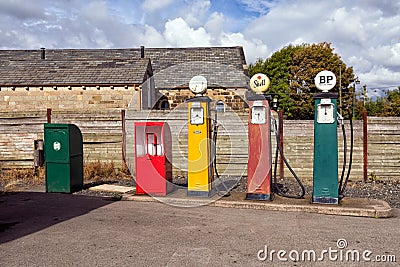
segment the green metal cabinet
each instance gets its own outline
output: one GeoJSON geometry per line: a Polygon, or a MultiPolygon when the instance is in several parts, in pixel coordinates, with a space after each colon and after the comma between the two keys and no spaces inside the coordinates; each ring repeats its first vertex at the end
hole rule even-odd
{"type": "Polygon", "coordinates": [[[313,178],[313,194],[312,203],[338,204],[338,150],[337,127],[337,94],[331,93],[319,93],[314,95],[315,103],[314,132],[314,155],[313,178]]]}
{"type": "Polygon", "coordinates": [[[46,188],[46,192],[51,192],[70,193],[81,190],[83,186],[83,141],[81,131],[76,125],[70,124],[60,124],[48,123],[44,125],[44,146],[45,166],[46,188]]]}

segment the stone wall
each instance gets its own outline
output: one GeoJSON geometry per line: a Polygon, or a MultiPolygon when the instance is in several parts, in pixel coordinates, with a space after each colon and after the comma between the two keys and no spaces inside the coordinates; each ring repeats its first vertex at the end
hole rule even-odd
{"type": "MultiPolygon", "coordinates": [[[[208,89],[205,95],[216,101],[222,101],[226,106],[226,107],[236,111],[244,111],[248,110],[248,106],[245,100],[245,95],[246,89],[208,89]]],[[[194,94],[187,89],[173,89],[169,90],[160,90],[160,93],[167,97],[170,105],[170,109],[175,109],[183,103],[188,99],[194,97],[194,94]]]]}
{"type": "Polygon", "coordinates": [[[54,110],[110,110],[123,109],[127,108],[128,104],[132,101],[132,108],[136,108],[140,107],[140,92],[138,87],[125,86],[109,86],[105,87],[99,86],[81,86],[77,87],[71,86],[59,87],[61,86],[41,87],[4,87],[0,88],[0,110],[5,111],[16,111],[43,110],[50,108],[54,110]]]}

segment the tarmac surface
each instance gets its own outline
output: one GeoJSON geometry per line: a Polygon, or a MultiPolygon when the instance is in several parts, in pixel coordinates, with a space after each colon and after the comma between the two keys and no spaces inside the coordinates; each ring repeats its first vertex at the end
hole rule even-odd
{"type": "MultiPolygon", "coordinates": [[[[400,259],[400,210],[393,209],[389,218],[378,218],[329,215],[299,209],[295,211],[271,210],[238,205],[234,195],[231,200],[221,199],[211,203],[228,202],[220,206],[213,204],[203,205],[197,201],[196,207],[183,207],[169,204],[147,196],[135,196],[125,192],[122,200],[134,197],[133,201],[114,201],[110,198],[70,194],[35,192],[15,192],[0,195],[0,266],[200,266],[365,266],[397,266],[400,259]]],[[[192,203],[186,199],[178,203],[192,203]]]]}

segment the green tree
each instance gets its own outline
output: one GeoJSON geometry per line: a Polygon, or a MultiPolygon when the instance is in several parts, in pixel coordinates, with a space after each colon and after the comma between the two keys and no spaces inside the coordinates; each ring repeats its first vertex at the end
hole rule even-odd
{"type": "MultiPolygon", "coordinates": [[[[321,43],[315,44],[290,45],[274,53],[271,57],[267,59],[263,62],[260,58],[254,65],[250,65],[250,74],[252,75],[259,72],[264,73],[270,78],[271,82],[269,93],[279,95],[280,109],[291,119],[313,119],[314,109],[314,104],[313,95],[317,90],[314,83],[314,78],[319,71],[328,70],[334,72],[338,80],[336,87],[333,91],[338,92],[340,77],[342,88],[347,88],[354,77],[352,67],[348,68],[336,53],[334,53],[329,43],[321,43]]],[[[351,104],[352,89],[343,95],[343,103],[351,104]]]]}
{"type": "Polygon", "coordinates": [[[366,102],[364,107],[362,101],[357,101],[356,106],[356,119],[361,119],[362,115],[361,114],[363,109],[365,108],[367,112],[368,116],[387,117],[396,117],[400,116],[400,87],[396,88],[398,89],[393,90],[389,90],[385,92],[385,96],[379,97],[374,101],[370,99],[366,102]]]}
{"type": "Polygon", "coordinates": [[[385,116],[392,116],[396,117],[400,116],[400,87],[398,87],[398,88],[394,90],[390,90],[386,91],[386,96],[387,100],[384,106],[384,112],[385,116]]]}
{"type": "Polygon", "coordinates": [[[272,94],[273,96],[278,98],[279,102],[279,108],[285,112],[283,113],[289,117],[293,117],[288,112],[293,109],[291,106],[296,104],[290,101],[290,94],[289,90],[290,82],[290,67],[292,63],[293,56],[297,50],[303,49],[306,45],[304,44],[302,45],[289,45],[274,53],[268,58],[264,61],[259,58],[256,63],[249,66],[250,76],[252,76],[257,73],[264,73],[269,77],[271,82],[268,94],[272,94]]]}

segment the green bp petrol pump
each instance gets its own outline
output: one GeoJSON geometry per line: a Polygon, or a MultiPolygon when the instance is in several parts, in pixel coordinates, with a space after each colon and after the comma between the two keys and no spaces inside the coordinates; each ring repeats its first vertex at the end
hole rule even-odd
{"type": "Polygon", "coordinates": [[[336,77],[332,72],[324,70],[318,73],[315,78],[315,83],[316,87],[323,91],[314,95],[315,104],[314,108],[314,147],[313,184],[312,203],[335,204],[339,204],[338,171],[338,149],[337,126],[337,93],[328,92],[336,85],[336,77]]]}

